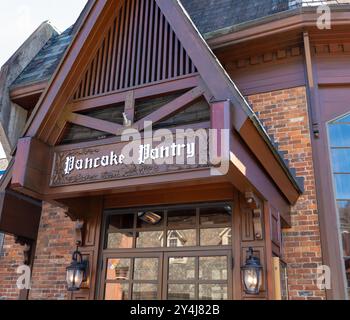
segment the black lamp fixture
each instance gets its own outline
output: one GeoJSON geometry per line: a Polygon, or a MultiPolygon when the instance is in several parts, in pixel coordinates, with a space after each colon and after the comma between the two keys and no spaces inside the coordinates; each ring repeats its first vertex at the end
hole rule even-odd
{"type": "Polygon", "coordinates": [[[242,270],[242,275],[244,287],[244,289],[246,293],[251,295],[255,295],[259,294],[261,288],[262,282],[262,269],[263,269],[260,262],[260,259],[254,256],[254,252],[253,248],[249,248],[248,253],[248,254],[245,265],[241,268],[242,270]]]}
{"type": "Polygon", "coordinates": [[[72,257],[72,261],[70,265],[66,269],[66,279],[68,290],[69,291],[79,291],[81,288],[82,283],[87,280],[88,261],[84,261],[82,255],[78,250],[78,247],[77,250],[73,253],[72,257]]]}

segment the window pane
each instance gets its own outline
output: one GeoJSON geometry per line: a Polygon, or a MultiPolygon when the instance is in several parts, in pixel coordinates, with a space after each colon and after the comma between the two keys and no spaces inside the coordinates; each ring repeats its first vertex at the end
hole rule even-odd
{"type": "Polygon", "coordinates": [[[332,147],[349,147],[350,145],[350,124],[331,124],[329,126],[330,142],[332,147]]]}
{"type": "Polygon", "coordinates": [[[196,209],[177,209],[175,210],[169,210],[168,213],[168,227],[172,229],[175,228],[187,226],[191,226],[192,227],[196,225],[196,209]]]}
{"type": "Polygon", "coordinates": [[[199,299],[202,300],[227,300],[228,298],[228,292],[227,285],[209,285],[205,284],[207,285],[199,285],[199,299]]]}
{"type": "Polygon", "coordinates": [[[174,230],[168,231],[167,238],[167,246],[170,247],[179,247],[192,246],[196,246],[196,234],[197,234],[195,229],[191,230],[174,230]]]}
{"type": "Polygon", "coordinates": [[[168,300],[194,300],[195,298],[195,285],[193,284],[170,284],[168,287],[168,300]]]}
{"type": "Polygon", "coordinates": [[[340,173],[350,173],[350,149],[332,149],[331,153],[332,153],[333,172],[340,173]]]}
{"type": "Polygon", "coordinates": [[[159,263],[159,259],[157,258],[137,258],[136,260],[135,258],[134,275],[134,280],[145,280],[150,281],[159,279],[158,278],[159,269],[158,267],[159,263]]]}
{"type": "Polygon", "coordinates": [[[202,208],[200,210],[200,219],[201,225],[206,225],[204,226],[219,224],[225,224],[229,225],[231,222],[231,216],[232,208],[229,206],[220,206],[222,207],[202,208]]]}
{"type": "Polygon", "coordinates": [[[137,228],[145,229],[148,228],[155,228],[160,227],[163,225],[164,221],[164,216],[163,212],[155,211],[146,211],[144,212],[138,212],[137,215],[137,228]]]}
{"type": "Polygon", "coordinates": [[[123,249],[132,248],[133,246],[133,233],[131,232],[127,232],[125,233],[110,233],[108,234],[107,243],[107,248],[110,249],[123,249]]]}
{"type": "Polygon", "coordinates": [[[350,175],[348,174],[335,174],[334,177],[335,177],[336,191],[336,198],[339,199],[350,199],[350,175]]]}
{"type": "Polygon", "coordinates": [[[231,245],[231,228],[213,228],[209,229],[204,229],[200,230],[200,245],[203,246],[214,246],[231,245]]]}
{"type": "Polygon", "coordinates": [[[350,288],[350,258],[346,258],[345,261],[346,279],[347,277],[347,287],[350,288]]]}
{"type": "Polygon", "coordinates": [[[108,283],[107,285],[106,283],[105,294],[105,300],[117,300],[115,301],[124,300],[128,300],[129,286],[129,284],[127,283],[108,283]]]}
{"type": "Polygon", "coordinates": [[[222,257],[216,256],[218,257],[200,257],[199,260],[199,279],[202,280],[227,280],[227,269],[228,271],[227,257],[225,256],[220,256],[222,257]]]}
{"type": "Polygon", "coordinates": [[[109,259],[107,265],[107,280],[129,280],[130,272],[131,260],[129,259],[109,259]]]}
{"type": "Polygon", "coordinates": [[[158,298],[158,286],[155,284],[148,284],[140,283],[138,284],[134,284],[133,287],[133,292],[132,296],[133,300],[157,300],[158,298]]]}
{"type": "Polygon", "coordinates": [[[339,201],[338,203],[338,207],[340,222],[341,235],[343,246],[343,255],[346,257],[350,257],[350,201],[339,201]]]}
{"type": "Polygon", "coordinates": [[[114,231],[118,231],[121,229],[132,229],[134,226],[134,214],[116,214],[118,215],[113,215],[109,217],[108,230],[109,233],[116,232],[114,231]]]}
{"type": "Polygon", "coordinates": [[[195,279],[195,258],[193,257],[172,257],[170,258],[169,259],[169,280],[191,280],[195,279]]]}
{"type": "Polygon", "coordinates": [[[136,235],[136,247],[139,248],[152,248],[163,247],[164,239],[163,232],[161,231],[154,231],[150,232],[137,232],[136,235]]]}

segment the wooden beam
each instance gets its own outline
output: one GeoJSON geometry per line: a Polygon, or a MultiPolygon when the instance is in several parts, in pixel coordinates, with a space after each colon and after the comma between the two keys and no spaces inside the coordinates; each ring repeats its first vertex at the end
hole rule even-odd
{"type": "Polygon", "coordinates": [[[187,92],[181,96],[173,100],[169,103],[154,112],[142,119],[138,121],[135,125],[139,131],[145,130],[145,121],[150,121],[156,123],[169,116],[179,111],[187,106],[187,105],[203,95],[205,93],[205,89],[201,86],[193,89],[187,92]]]}
{"type": "MultiPolygon", "coordinates": [[[[199,76],[195,76],[187,76],[177,80],[173,80],[159,83],[155,83],[136,88],[133,89],[134,95],[134,99],[140,99],[157,96],[162,94],[174,92],[186,89],[194,88],[198,85],[200,81],[199,76]]],[[[86,99],[74,102],[70,105],[71,110],[74,112],[84,111],[101,107],[107,106],[113,104],[121,103],[125,101],[130,90],[131,89],[127,89],[122,91],[116,92],[110,94],[98,96],[88,99],[86,99]]]]}
{"type": "Polygon", "coordinates": [[[96,130],[108,133],[117,135],[118,132],[122,129],[123,129],[123,126],[118,124],[107,121],[94,118],[87,116],[74,113],[70,113],[67,117],[67,122],[96,130]]]}

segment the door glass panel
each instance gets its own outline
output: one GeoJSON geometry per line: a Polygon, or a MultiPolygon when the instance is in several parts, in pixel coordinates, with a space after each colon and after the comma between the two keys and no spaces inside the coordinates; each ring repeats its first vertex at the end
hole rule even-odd
{"type": "Polygon", "coordinates": [[[191,257],[173,257],[169,258],[169,280],[193,280],[195,277],[195,259],[197,258],[191,257]]]}
{"type": "Polygon", "coordinates": [[[108,283],[106,284],[105,293],[105,300],[118,300],[116,301],[123,300],[128,300],[129,287],[129,283],[108,283]]]}
{"type": "Polygon", "coordinates": [[[172,247],[172,248],[176,247],[195,246],[196,246],[196,234],[197,234],[195,229],[191,230],[174,230],[168,231],[167,236],[167,247],[172,247]]]}
{"type": "Polygon", "coordinates": [[[129,232],[123,233],[120,232],[116,233],[110,233],[108,234],[107,243],[107,249],[128,249],[133,248],[133,232],[129,232]]]}
{"type": "Polygon", "coordinates": [[[136,247],[139,248],[156,248],[163,247],[164,241],[163,231],[151,231],[149,232],[137,232],[136,237],[136,247]]]}
{"type": "Polygon", "coordinates": [[[157,300],[158,298],[158,285],[156,284],[138,283],[134,283],[133,288],[132,300],[157,300]]]}
{"type": "Polygon", "coordinates": [[[227,257],[225,256],[217,257],[219,256],[215,257],[200,257],[199,260],[199,279],[202,280],[227,280],[227,268],[228,270],[227,257]]]}
{"type": "Polygon", "coordinates": [[[218,224],[225,224],[229,225],[231,222],[231,216],[232,208],[229,206],[220,206],[222,207],[217,207],[201,208],[200,211],[200,221],[201,225],[206,226],[208,226],[218,224]]]}
{"type": "Polygon", "coordinates": [[[158,269],[159,263],[159,259],[155,258],[137,258],[136,260],[135,258],[134,275],[134,280],[156,280],[158,279],[159,267],[158,269]]]}
{"type": "Polygon", "coordinates": [[[199,299],[202,300],[227,300],[228,298],[228,290],[227,285],[213,284],[202,284],[200,285],[199,286],[199,299]]]}
{"type": "Polygon", "coordinates": [[[180,227],[184,227],[188,226],[192,227],[196,225],[196,209],[177,209],[175,210],[169,210],[168,213],[168,227],[171,229],[180,227]]]}
{"type": "Polygon", "coordinates": [[[195,298],[195,285],[193,284],[170,284],[168,287],[168,299],[171,300],[194,300],[195,298]]]}
{"type": "Polygon", "coordinates": [[[109,259],[107,265],[107,280],[129,280],[130,274],[131,259],[109,259]]]}
{"type": "Polygon", "coordinates": [[[231,228],[213,228],[209,229],[204,229],[200,230],[200,245],[203,246],[216,246],[231,245],[232,242],[231,237],[231,228]]]}

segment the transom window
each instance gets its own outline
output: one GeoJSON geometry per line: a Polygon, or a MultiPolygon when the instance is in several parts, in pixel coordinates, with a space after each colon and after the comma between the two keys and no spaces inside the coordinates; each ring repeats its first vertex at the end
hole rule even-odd
{"type": "Polygon", "coordinates": [[[200,246],[202,247],[221,246],[230,246],[232,242],[231,237],[231,212],[232,210],[230,205],[209,205],[204,207],[172,207],[161,209],[138,210],[128,213],[113,214],[108,217],[105,249],[162,248],[176,248],[200,246]]]}
{"type": "Polygon", "coordinates": [[[343,248],[343,253],[348,291],[350,297],[350,114],[349,114],[330,123],[328,127],[329,129],[329,137],[331,149],[332,168],[334,180],[336,200],[337,204],[339,218],[340,232],[343,248]]]}

